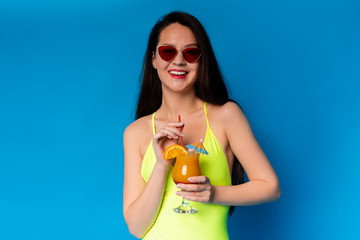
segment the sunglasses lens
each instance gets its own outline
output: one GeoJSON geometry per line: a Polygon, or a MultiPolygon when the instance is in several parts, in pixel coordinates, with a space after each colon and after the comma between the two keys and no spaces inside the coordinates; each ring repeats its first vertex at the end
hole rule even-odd
{"type": "Polygon", "coordinates": [[[199,48],[195,48],[191,47],[192,48],[187,48],[183,50],[183,54],[185,61],[190,62],[188,63],[193,63],[197,61],[200,57],[201,56],[201,52],[199,48]]]}
{"type": "Polygon", "coordinates": [[[177,54],[177,50],[173,47],[169,46],[160,46],[158,49],[159,54],[161,58],[165,61],[170,61],[175,58],[176,54],[177,54]]]}

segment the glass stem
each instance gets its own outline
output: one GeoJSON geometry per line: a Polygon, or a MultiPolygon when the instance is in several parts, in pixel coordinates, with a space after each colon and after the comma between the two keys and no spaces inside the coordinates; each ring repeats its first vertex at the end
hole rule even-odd
{"type": "Polygon", "coordinates": [[[183,198],[182,199],[182,205],[188,205],[189,204],[188,200],[187,200],[183,198]]]}

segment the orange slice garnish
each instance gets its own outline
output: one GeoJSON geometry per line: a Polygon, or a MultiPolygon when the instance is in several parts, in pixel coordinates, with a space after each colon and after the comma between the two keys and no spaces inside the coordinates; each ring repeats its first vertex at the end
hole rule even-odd
{"type": "Polygon", "coordinates": [[[186,148],[178,144],[174,144],[166,148],[163,155],[164,159],[168,160],[176,157],[181,154],[182,155],[187,155],[187,151],[186,148]]]}

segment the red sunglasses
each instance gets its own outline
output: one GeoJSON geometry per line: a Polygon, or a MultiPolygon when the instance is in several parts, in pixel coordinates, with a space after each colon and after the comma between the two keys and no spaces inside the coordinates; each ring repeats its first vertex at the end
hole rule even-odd
{"type": "MultiPolygon", "coordinates": [[[[164,45],[159,47],[158,48],[158,52],[161,58],[165,61],[169,62],[171,61],[177,56],[178,52],[176,48],[171,46],[164,45]]],[[[182,50],[182,54],[185,61],[189,63],[193,63],[199,60],[201,53],[200,49],[196,47],[187,47],[182,50]]]]}

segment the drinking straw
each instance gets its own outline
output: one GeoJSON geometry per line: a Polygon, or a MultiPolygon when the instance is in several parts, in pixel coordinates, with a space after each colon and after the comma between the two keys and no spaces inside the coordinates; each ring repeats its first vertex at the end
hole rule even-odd
{"type": "MultiPolygon", "coordinates": [[[[180,139],[182,147],[183,145],[183,137],[181,135],[180,139]]],[[[179,114],[178,119],[179,117],[179,122],[181,122],[181,117],[179,114]]],[[[182,131],[182,127],[178,127],[180,128],[180,131],[182,131]]]]}

